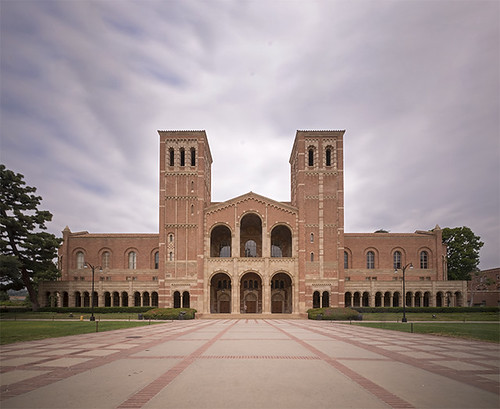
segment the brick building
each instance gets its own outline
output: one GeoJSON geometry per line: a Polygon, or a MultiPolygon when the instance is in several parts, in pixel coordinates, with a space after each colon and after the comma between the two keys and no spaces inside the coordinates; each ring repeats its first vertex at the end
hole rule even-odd
{"type": "Polygon", "coordinates": [[[406,265],[406,306],[442,306],[463,305],[467,292],[466,281],[447,281],[445,250],[440,228],[412,233],[344,233],[343,131],[297,131],[290,158],[291,172],[291,202],[280,202],[251,192],[224,202],[211,202],[211,171],[212,157],[205,131],[160,131],[159,234],[92,234],[64,229],[59,261],[62,277],[58,282],[41,282],[39,294],[41,305],[90,306],[92,273],[85,263],[95,266],[94,304],[98,306],[128,306],[193,307],[201,314],[232,313],[282,313],[299,315],[316,306],[402,306],[402,270],[406,265]]]}
{"type": "Polygon", "coordinates": [[[472,306],[489,306],[500,307],[500,268],[495,268],[471,273],[471,280],[467,282],[468,286],[468,292],[467,305],[472,306]]]}

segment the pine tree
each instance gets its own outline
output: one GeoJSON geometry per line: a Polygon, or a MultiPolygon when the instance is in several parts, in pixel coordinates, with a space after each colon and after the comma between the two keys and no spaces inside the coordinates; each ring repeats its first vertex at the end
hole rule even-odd
{"type": "Polygon", "coordinates": [[[54,262],[57,257],[57,250],[61,242],[55,235],[42,231],[46,229],[45,223],[52,221],[52,214],[48,211],[38,210],[42,198],[35,195],[36,188],[25,185],[23,174],[17,174],[9,170],[2,164],[0,168],[1,187],[0,196],[0,224],[1,228],[0,243],[0,290],[6,290],[11,289],[18,290],[24,287],[27,289],[33,310],[37,310],[39,306],[37,295],[37,283],[42,280],[55,280],[60,274],[54,262]]]}

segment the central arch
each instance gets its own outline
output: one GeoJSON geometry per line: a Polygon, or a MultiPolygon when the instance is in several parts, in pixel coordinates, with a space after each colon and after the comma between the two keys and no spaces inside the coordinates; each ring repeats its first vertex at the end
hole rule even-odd
{"type": "Polygon", "coordinates": [[[257,214],[249,213],[244,216],[241,220],[240,227],[240,257],[262,257],[262,220],[257,214]]]}
{"type": "Polygon", "coordinates": [[[262,313],[262,281],[260,276],[256,273],[253,272],[249,272],[244,274],[241,278],[240,283],[240,313],[262,313]]]}
{"type": "Polygon", "coordinates": [[[210,282],[210,313],[231,313],[231,298],[232,291],[231,278],[225,273],[216,273],[212,278],[210,282]]]}

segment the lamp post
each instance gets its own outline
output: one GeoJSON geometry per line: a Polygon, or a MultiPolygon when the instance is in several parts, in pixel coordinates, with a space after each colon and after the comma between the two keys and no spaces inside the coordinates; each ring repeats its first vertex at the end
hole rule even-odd
{"type": "Polygon", "coordinates": [[[94,312],[94,280],[95,268],[99,268],[99,271],[102,271],[102,267],[98,266],[95,266],[87,262],[86,264],[85,262],[85,268],[86,268],[90,267],[92,272],[92,281],[91,300],[91,314],[90,321],[95,321],[94,312]]]}
{"type": "MultiPolygon", "coordinates": [[[[402,267],[403,277],[403,315],[402,322],[407,322],[406,313],[406,300],[405,281],[405,273],[407,268],[413,269],[413,266],[411,262],[402,267]]],[[[394,272],[396,275],[398,271],[397,265],[394,272]]]]}

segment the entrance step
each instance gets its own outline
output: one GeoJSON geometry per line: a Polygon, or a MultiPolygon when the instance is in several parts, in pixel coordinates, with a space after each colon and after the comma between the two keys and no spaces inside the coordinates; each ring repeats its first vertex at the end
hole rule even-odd
{"type": "Polygon", "coordinates": [[[307,314],[285,314],[275,313],[271,314],[247,313],[236,313],[232,314],[228,313],[196,313],[195,318],[198,319],[246,319],[285,319],[307,319],[307,314]]]}

